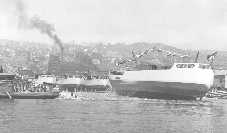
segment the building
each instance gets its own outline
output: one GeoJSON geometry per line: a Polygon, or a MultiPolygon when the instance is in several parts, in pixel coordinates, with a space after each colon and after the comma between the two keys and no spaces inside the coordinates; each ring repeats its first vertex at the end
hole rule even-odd
{"type": "Polygon", "coordinates": [[[215,70],[214,73],[215,77],[214,75],[214,87],[227,88],[227,70],[215,70]]]}
{"type": "Polygon", "coordinates": [[[51,55],[51,53],[49,57],[48,68],[48,73],[57,75],[60,71],[61,63],[61,57],[58,55],[51,55]]]}
{"type": "Polygon", "coordinates": [[[20,69],[19,71],[19,75],[20,75],[22,79],[27,79],[27,80],[31,79],[35,79],[35,74],[32,70],[28,69],[20,69]]]}

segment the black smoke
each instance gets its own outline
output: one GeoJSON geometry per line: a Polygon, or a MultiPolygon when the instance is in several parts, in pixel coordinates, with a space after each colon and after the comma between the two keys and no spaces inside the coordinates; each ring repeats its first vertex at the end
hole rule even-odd
{"type": "Polygon", "coordinates": [[[46,34],[48,37],[54,41],[54,43],[58,45],[62,53],[63,51],[63,44],[61,40],[56,33],[56,31],[53,25],[44,20],[41,19],[37,16],[32,17],[28,17],[28,16],[25,5],[22,0],[11,0],[15,7],[15,12],[18,19],[18,27],[23,29],[30,30],[36,29],[37,30],[42,34],[46,34]]]}

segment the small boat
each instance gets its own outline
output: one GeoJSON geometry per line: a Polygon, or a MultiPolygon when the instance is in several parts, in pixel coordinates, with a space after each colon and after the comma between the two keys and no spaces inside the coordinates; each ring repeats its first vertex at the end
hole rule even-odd
{"type": "Polygon", "coordinates": [[[59,92],[50,91],[46,92],[34,92],[26,91],[18,92],[14,90],[16,84],[18,83],[15,74],[4,73],[0,73],[0,98],[17,99],[51,99],[55,98],[59,96],[59,92]]]}
{"type": "Polygon", "coordinates": [[[53,99],[58,97],[59,95],[59,93],[55,92],[18,92],[8,93],[7,95],[7,91],[6,93],[0,93],[0,99],[3,98],[18,99],[53,99]]]}

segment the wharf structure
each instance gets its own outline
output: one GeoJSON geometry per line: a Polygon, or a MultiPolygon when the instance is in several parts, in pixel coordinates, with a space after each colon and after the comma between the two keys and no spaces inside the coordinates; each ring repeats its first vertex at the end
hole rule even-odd
{"type": "Polygon", "coordinates": [[[221,88],[227,90],[227,70],[214,70],[214,87],[217,88],[221,88]]]}

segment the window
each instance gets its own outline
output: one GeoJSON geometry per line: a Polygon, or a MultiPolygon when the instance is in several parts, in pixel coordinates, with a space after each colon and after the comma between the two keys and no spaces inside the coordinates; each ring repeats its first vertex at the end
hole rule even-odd
{"type": "Polygon", "coordinates": [[[188,64],[188,68],[194,68],[196,66],[193,64],[188,64]]]}
{"type": "Polygon", "coordinates": [[[193,64],[177,64],[176,67],[179,68],[194,68],[196,66],[193,64]]]}
{"type": "Polygon", "coordinates": [[[179,68],[183,68],[183,64],[177,64],[176,67],[179,68]]]}

